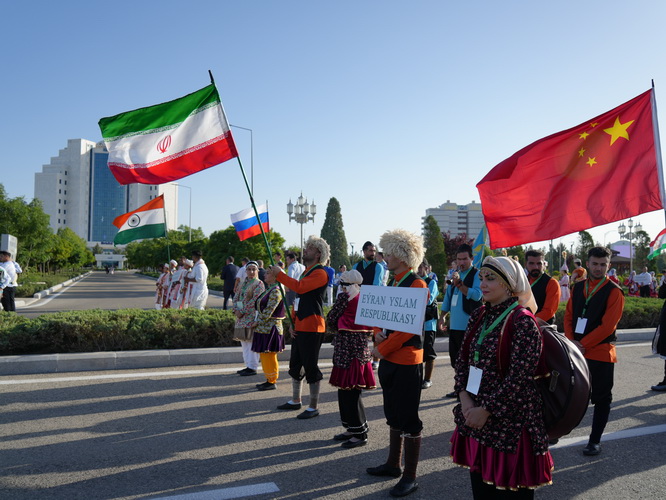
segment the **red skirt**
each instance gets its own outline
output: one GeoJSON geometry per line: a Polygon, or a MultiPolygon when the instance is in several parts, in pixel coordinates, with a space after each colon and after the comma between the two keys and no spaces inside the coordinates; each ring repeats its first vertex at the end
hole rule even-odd
{"type": "Polygon", "coordinates": [[[330,384],[341,389],[373,389],[377,386],[371,363],[369,362],[361,364],[358,359],[353,359],[348,368],[333,367],[329,381],[330,384]]]}
{"type": "Polygon", "coordinates": [[[534,488],[552,483],[553,460],[550,452],[540,455],[534,455],[528,432],[524,428],[518,443],[517,453],[501,452],[489,447],[482,445],[474,438],[460,435],[457,428],[451,438],[451,456],[455,464],[469,468],[473,472],[480,473],[485,483],[494,485],[499,489],[517,490],[519,488],[534,488]]]}

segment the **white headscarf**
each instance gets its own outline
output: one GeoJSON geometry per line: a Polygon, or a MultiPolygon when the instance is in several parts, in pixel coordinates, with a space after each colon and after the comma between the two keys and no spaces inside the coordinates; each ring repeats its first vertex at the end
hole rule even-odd
{"type": "Polygon", "coordinates": [[[351,283],[345,286],[345,292],[348,294],[349,300],[353,299],[360,291],[360,286],[363,280],[362,276],[358,270],[353,269],[345,272],[340,276],[340,283],[351,283]]]}
{"type": "Polygon", "coordinates": [[[495,257],[489,256],[484,259],[481,269],[485,268],[489,270],[503,281],[513,295],[517,297],[520,305],[530,309],[534,314],[537,310],[537,306],[527,277],[523,269],[517,261],[507,257],[495,257]]]}

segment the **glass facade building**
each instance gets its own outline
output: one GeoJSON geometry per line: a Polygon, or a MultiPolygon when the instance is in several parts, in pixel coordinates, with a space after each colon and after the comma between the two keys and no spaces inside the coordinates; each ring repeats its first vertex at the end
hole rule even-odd
{"type": "Polygon", "coordinates": [[[114,237],[118,230],[113,224],[113,220],[118,216],[129,211],[128,204],[128,187],[118,184],[107,165],[109,153],[105,151],[93,150],[90,163],[89,230],[88,241],[97,241],[103,244],[112,243],[114,237]]]}

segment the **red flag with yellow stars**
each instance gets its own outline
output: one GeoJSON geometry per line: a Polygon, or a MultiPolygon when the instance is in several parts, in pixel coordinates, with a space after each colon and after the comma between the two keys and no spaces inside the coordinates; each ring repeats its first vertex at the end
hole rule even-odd
{"type": "Polygon", "coordinates": [[[662,187],[655,143],[655,132],[653,90],[649,90],[614,109],[580,125],[541,139],[519,151],[493,168],[477,185],[490,241],[491,248],[500,248],[547,240],[663,208],[662,187]]]}

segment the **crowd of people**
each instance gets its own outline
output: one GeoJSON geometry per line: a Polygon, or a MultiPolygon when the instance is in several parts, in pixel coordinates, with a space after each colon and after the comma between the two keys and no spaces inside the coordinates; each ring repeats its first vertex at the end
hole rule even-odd
{"type": "Polygon", "coordinates": [[[160,274],[156,282],[155,303],[155,309],[185,309],[190,308],[204,310],[208,297],[208,288],[207,283],[209,271],[200,251],[196,250],[192,252],[192,258],[188,259],[184,256],[180,257],[178,261],[174,260],[164,264],[159,268],[160,274]]]}
{"type": "MultiPolygon", "coordinates": [[[[610,251],[602,246],[590,249],[585,265],[576,258],[571,276],[563,270],[560,281],[548,274],[543,251],[527,250],[524,268],[514,257],[486,257],[478,268],[473,265],[472,247],[462,244],[442,285],[424,256],[422,237],[400,230],[385,232],[380,241],[381,253],[369,240],[363,247],[363,258],[348,270],[343,264],[336,272],[330,268],[330,249],[325,240],[312,236],[306,241],[301,262],[294,253],[274,255],[276,264],[264,268],[263,262],[244,258],[239,268],[230,256],[223,270],[225,309],[229,301],[236,317],[235,338],[242,344],[245,367],[237,373],[241,376],[257,375],[260,366],[266,381],[255,385],[258,391],[275,390],[279,375],[278,354],[284,350],[286,331],[292,336],[288,375],[291,380],[292,398],[276,407],[282,411],[297,411],[298,420],[317,418],[323,375],[319,367],[319,352],[326,332],[333,334],[333,368],[328,382],[336,389],[342,431],[331,438],[349,450],[367,445],[370,433],[362,396],[363,391],[381,387],[387,430],[388,453],[385,463],[366,469],[371,476],[400,479],[390,490],[391,496],[407,496],[419,487],[416,480],[423,428],[419,415],[421,391],[432,387],[437,330],[449,332],[449,354],[454,373],[446,398],[456,398],[451,451],[453,462],[469,469],[473,498],[533,498],[536,487],[551,483],[553,466],[548,435],[543,416],[543,401],[533,382],[543,345],[538,321],[554,324],[559,302],[565,301],[564,333],[585,356],[591,376],[592,428],[583,455],[594,456],[601,453],[601,439],[610,415],[616,354],[616,329],[623,312],[624,294],[614,271],[610,268],[610,251]],[[355,318],[363,285],[427,288],[427,303],[421,335],[356,324],[355,318]],[[506,366],[499,366],[502,332],[509,328],[512,335],[506,366]],[[303,380],[309,385],[307,399],[303,394],[303,380]],[[444,295],[438,307],[440,289],[444,295]],[[332,306],[326,315],[324,305],[332,306]]],[[[200,304],[196,267],[204,265],[199,253],[197,261],[183,259],[180,267],[166,266],[157,284],[156,303],[163,307],[185,307],[183,303],[200,304]]],[[[666,360],[666,340],[661,339],[658,348],[666,360]]],[[[666,391],[666,364],[665,379],[651,389],[666,391]]],[[[666,306],[661,314],[666,329],[666,306]]]]}

